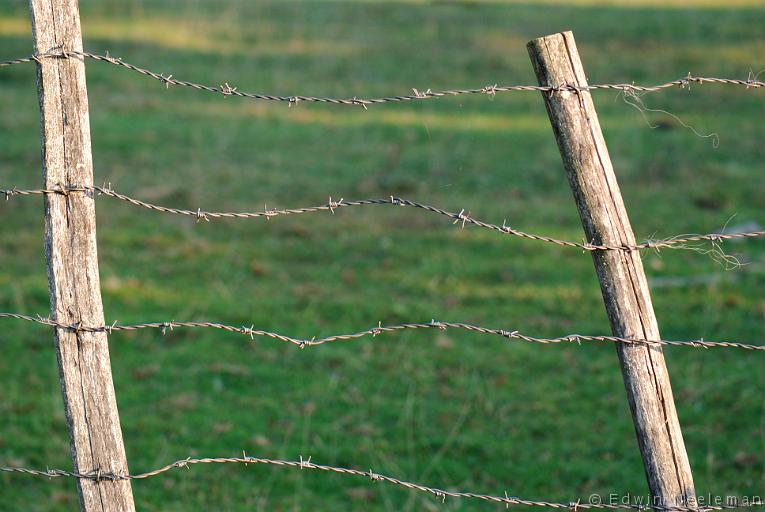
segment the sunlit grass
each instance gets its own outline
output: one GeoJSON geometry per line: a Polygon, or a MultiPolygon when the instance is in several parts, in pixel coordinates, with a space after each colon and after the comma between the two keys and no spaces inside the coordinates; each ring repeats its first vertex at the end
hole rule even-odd
{"type": "MultiPolygon", "coordinates": [[[[274,55],[324,55],[328,54],[351,55],[357,51],[355,47],[330,40],[292,38],[282,41],[275,41],[267,37],[274,34],[264,34],[256,41],[244,41],[236,32],[232,33],[231,22],[201,23],[161,17],[138,21],[133,18],[120,18],[84,17],[82,21],[85,46],[91,40],[104,40],[113,43],[125,43],[151,45],[170,50],[194,51],[203,54],[245,54],[251,57],[274,55]]],[[[0,34],[4,36],[29,37],[31,31],[31,23],[28,18],[18,17],[0,17],[0,34]]]]}

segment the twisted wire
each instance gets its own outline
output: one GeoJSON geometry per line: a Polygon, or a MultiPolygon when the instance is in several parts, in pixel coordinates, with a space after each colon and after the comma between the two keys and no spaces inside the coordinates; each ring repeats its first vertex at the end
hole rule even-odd
{"type": "Polygon", "coordinates": [[[14,196],[47,195],[66,195],[73,193],[100,194],[123,201],[135,206],[163,213],[194,217],[199,221],[203,220],[232,218],[239,219],[264,218],[327,211],[331,212],[343,208],[374,205],[389,205],[416,208],[453,219],[453,224],[470,225],[512,236],[588,251],[620,251],[631,252],[649,249],[682,248],[687,244],[697,242],[709,242],[718,243],[726,240],[759,238],[765,235],[765,230],[757,230],[729,233],[713,233],[694,235],[677,235],[666,239],[644,241],[638,244],[623,244],[617,245],[573,242],[521,231],[508,226],[504,223],[500,225],[485,222],[470,216],[464,209],[459,212],[452,212],[430,205],[399,197],[391,196],[387,198],[353,200],[347,201],[343,199],[335,201],[331,199],[325,205],[286,209],[267,209],[251,212],[222,212],[174,208],[150,203],[119,193],[107,186],[70,186],[45,189],[0,189],[0,195],[4,195],[7,200],[14,196]]]}
{"type": "Polygon", "coordinates": [[[594,509],[619,510],[662,510],[668,512],[700,512],[716,510],[729,510],[754,506],[763,506],[761,499],[745,505],[706,505],[690,507],[686,506],[668,506],[625,503],[608,503],[578,500],[566,503],[553,501],[528,499],[509,495],[505,492],[504,496],[462,491],[448,490],[411,482],[369,470],[365,471],[344,467],[337,467],[313,463],[310,458],[294,461],[247,456],[243,451],[242,457],[188,458],[177,461],[147,472],[135,474],[117,474],[98,470],[85,473],[56,469],[39,470],[17,467],[0,467],[0,472],[14,473],[51,478],[67,477],[95,481],[94,482],[136,480],[150,478],[166,472],[199,464],[239,464],[246,465],[255,464],[322,471],[341,475],[367,478],[375,482],[382,482],[429,494],[444,501],[448,498],[457,498],[478,500],[490,503],[559,509],[583,510],[594,509]]]}
{"type": "Polygon", "coordinates": [[[615,90],[625,92],[654,92],[675,87],[689,88],[691,84],[716,84],[738,86],[749,88],[765,88],[765,82],[755,79],[751,74],[746,80],[714,77],[700,77],[689,75],[671,81],[654,85],[640,85],[625,83],[595,84],[584,86],[565,84],[556,86],[520,85],[490,85],[478,88],[454,89],[435,91],[428,89],[423,91],[413,88],[413,94],[387,96],[372,98],[338,98],[302,95],[275,95],[241,91],[225,82],[219,86],[212,86],[179,79],[131,64],[115,57],[77,50],[57,50],[27,57],[0,62],[0,67],[32,62],[39,62],[46,58],[64,59],[77,58],[86,58],[115,65],[132,71],[159,81],[168,87],[173,85],[210,93],[260,100],[282,102],[294,105],[300,102],[307,102],[361,106],[366,109],[369,105],[439,98],[462,95],[488,95],[493,96],[498,93],[532,91],[551,93],[564,92],[577,92],[599,90],[615,90]]]}
{"type": "Polygon", "coordinates": [[[571,334],[554,338],[532,337],[515,330],[489,328],[462,322],[449,322],[434,320],[427,322],[386,325],[379,324],[372,328],[348,334],[337,334],[319,338],[302,339],[245,326],[236,326],[216,322],[194,321],[176,321],[152,322],[124,325],[115,322],[110,325],[96,326],[89,326],[78,323],[64,323],[45,317],[6,312],[0,312],[0,318],[15,319],[53,327],[73,332],[103,332],[110,334],[116,331],[133,331],[145,329],[161,329],[163,334],[176,328],[211,328],[249,336],[252,340],[256,337],[265,337],[289,343],[302,348],[316,346],[334,342],[354,340],[360,338],[407,330],[436,329],[444,330],[451,329],[469,331],[489,335],[495,335],[511,340],[519,340],[531,343],[548,344],[595,342],[605,342],[655,346],[673,346],[699,348],[732,348],[756,351],[765,351],[765,345],[724,341],[709,341],[701,339],[689,341],[667,340],[652,340],[611,336],[571,334]]]}

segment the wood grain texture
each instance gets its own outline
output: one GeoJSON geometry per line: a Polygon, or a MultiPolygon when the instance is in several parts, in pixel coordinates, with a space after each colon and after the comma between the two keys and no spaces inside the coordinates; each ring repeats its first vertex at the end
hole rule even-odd
{"type": "MultiPolygon", "coordinates": [[[[588,242],[607,245],[635,244],[635,240],[593,103],[589,92],[555,92],[542,93],[588,242]]],[[[652,498],[665,506],[693,506],[695,493],[691,470],[684,444],[663,353],[660,347],[617,344],[617,351],[652,498]]],[[[621,337],[644,339],[661,339],[639,251],[596,251],[592,253],[613,335],[621,337]]],[[[530,41],[528,50],[540,85],[555,87],[565,85],[587,86],[587,82],[572,33],[566,32],[530,41]]]]}
{"type": "MultiPolygon", "coordinates": [[[[83,473],[96,471],[127,474],[128,469],[112,379],[107,337],[105,333],[73,332],[56,328],[55,337],[60,377],[71,444],[74,470],[83,473]]],[[[85,194],[57,195],[45,195],[45,245],[52,314],[53,319],[64,324],[105,325],[100,290],[96,237],[95,209],[93,197],[85,194]]],[[[41,59],[37,66],[39,100],[41,115],[43,175],[46,189],[57,186],[92,185],[93,177],[85,70],[81,58],[41,59]]],[[[44,53],[55,49],[82,50],[82,45],[78,5],[76,0],[30,0],[35,52],[44,53]]],[[[93,481],[79,479],[78,484],[81,509],[87,511],[131,511],[135,510],[130,481],[93,481]]]]}

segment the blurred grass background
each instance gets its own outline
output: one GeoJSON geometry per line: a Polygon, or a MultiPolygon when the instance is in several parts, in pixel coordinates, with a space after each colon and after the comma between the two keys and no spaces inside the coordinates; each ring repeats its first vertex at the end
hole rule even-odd
{"type": "MultiPolygon", "coordinates": [[[[111,338],[113,372],[131,471],[143,471],[183,457],[249,454],[357,467],[437,486],[566,501],[595,492],[645,494],[645,480],[614,349],[608,345],[534,346],[456,332],[400,333],[302,351],[274,342],[198,330],[178,330],[164,337],[154,332],[119,333],[111,338]]],[[[358,108],[260,103],[172,88],[102,63],[87,62],[96,182],[149,201],[185,208],[241,210],[321,204],[333,199],[400,195],[533,232],[579,241],[581,229],[540,94],[516,93],[358,108]]],[[[85,46],[179,78],[261,92],[352,97],[490,84],[535,83],[524,44],[534,37],[572,28],[591,82],[658,83],[688,74],[739,77],[765,69],[765,8],[756,1],[597,1],[521,3],[500,1],[216,2],[208,0],[81,1],[85,46]]],[[[303,337],[358,330],[383,323],[437,319],[471,322],[543,336],[609,331],[590,257],[580,252],[457,226],[421,211],[371,207],[289,218],[205,223],[147,212],[104,197],[97,202],[99,253],[106,320],[137,321],[200,319],[255,326],[303,337]]],[[[720,134],[717,149],[663,113],[646,113],[655,130],[614,92],[597,92],[595,102],[638,239],[717,230],[724,226],[764,221],[763,91],[705,85],[644,96],[647,106],[670,111],[701,131],[720,134]]],[[[666,357],[699,493],[762,495],[765,482],[765,372],[761,355],[731,350],[669,349],[666,357]]],[[[456,500],[439,501],[378,483],[311,472],[257,467],[201,466],[133,484],[137,504],[141,510],[484,510],[493,506],[456,500]]],[[[693,251],[643,253],[663,338],[763,341],[765,244],[750,240],[723,246],[747,265],[732,271],[693,251]]],[[[50,329],[3,320],[0,336],[0,465],[72,467],[50,329]]],[[[49,306],[42,243],[42,200],[18,197],[0,206],[0,310],[47,314],[49,306]]],[[[41,186],[38,109],[33,65],[0,70],[0,173],[3,188],[41,186]]],[[[73,510],[78,506],[74,482],[2,474],[0,510],[73,510]]],[[[0,59],[29,55],[32,48],[27,3],[13,0],[0,5],[0,59]]]]}

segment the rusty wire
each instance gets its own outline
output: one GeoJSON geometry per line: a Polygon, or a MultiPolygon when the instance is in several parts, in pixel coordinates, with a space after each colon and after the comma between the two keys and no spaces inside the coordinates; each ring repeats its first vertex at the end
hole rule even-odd
{"type": "Polygon", "coordinates": [[[242,457],[190,458],[183,459],[144,473],[134,474],[116,474],[98,470],[85,473],[56,469],[39,470],[17,467],[0,467],[0,472],[16,473],[49,478],[67,477],[102,482],[146,479],[175,469],[186,468],[198,464],[240,464],[245,465],[256,464],[322,471],[332,473],[367,478],[374,482],[383,482],[432,495],[443,502],[448,498],[472,499],[509,506],[516,505],[557,509],[570,509],[574,511],[592,509],[623,510],[662,510],[668,512],[700,512],[716,510],[729,510],[764,505],[760,499],[744,505],[663,506],[650,504],[610,503],[577,500],[566,503],[551,501],[527,499],[508,495],[506,491],[503,496],[461,491],[447,490],[410,482],[398,478],[377,473],[370,469],[366,471],[343,467],[336,467],[312,463],[310,457],[304,460],[301,455],[298,461],[263,458],[248,456],[243,452],[242,457]]]}
{"type": "Polygon", "coordinates": [[[265,209],[261,211],[247,212],[220,212],[174,208],[145,202],[114,191],[110,186],[77,186],[57,187],[46,189],[0,189],[0,195],[4,195],[7,200],[14,196],[45,195],[53,194],[64,195],[72,193],[100,194],[126,202],[132,205],[159,212],[193,217],[200,221],[214,219],[235,218],[240,219],[261,218],[327,211],[332,212],[342,208],[373,205],[389,205],[416,208],[447,217],[453,220],[453,224],[470,225],[512,236],[590,251],[617,251],[631,252],[649,249],[659,250],[666,248],[688,248],[687,243],[706,242],[718,243],[726,240],[754,238],[765,236],[765,230],[757,230],[744,232],[679,235],[663,239],[646,241],[638,244],[625,244],[617,245],[573,242],[521,231],[508,226],[489,223],[472,217],[464,209],[459,212],[453,212],[407,199],[393,196],[386,198],[351,200],[340,199],[335,201],[330,197],[327,204],[315,206],[286,209],[265,209]]]}
{"type": "Polygon", "coordinates": [[[598,84],[583,86],[564,84],[555,87],[532,85],[490,85],[478,88],[460,89],[452,89],[437,91],[412,89],[413,94],[368,98],[338,98],[296,95],[274,95],[241,91],[225,82],[217,87],[173,78],[173,75],[166,75],[128,63],[119,58],[77,50],[59,50],[0,62],[0,67],[32,62],[39,62],[45,58],[67,59],[72,58],[86,58],[107,63],[121,67],[162,82],[168,87],[172,85],[190,88],[200,91],[228,96],[287,103],[291,106],[303,102],[309,102],[361,106],[366,109],[369,105],[428,99],[462,95],[488,95],[493,96],[498,93],[526,91],[551,92],[576,92],[598,90],[615,90],[625,92],[653,92],[676,87],[687,88],[692,84],[718,84],[757,88],[765,87],[765,83],[756,79],[751,73],[746,80],[729,78],[703,77],[688,75],[671,81],[654,85],[640,85],[624,83],[598,84]]]}
{"type": "Polygon", "coordinates": [[[612,336],[571,334],[554,338],[531,337],[514,330],[489,328],[460,322],[449,322],[434,320],[427,322],[386,325],[379,323],[376,327],[348,334],[337,334],[319,338],[301,339],[277,333],[244,326],[236,326],[215,322],[193,321],[176,321],[152,322],[124,325],[114,322],[110,325],[96,326],[89,326],[78,323],[62,323],[47,317],[26,315],[16,313],[0,312],[0,318],[8,318],[41,324],[73,332],[105,332],[109,334],[116,331],[133,331],[145,329],[161,329],[163,334],[176,328],[211,328],[249,336],[252,340],[256,337],[265,337],[289,343],[302,348],[321,345],[334,342],[354,340],[360,338],[407,330],[436,329],[445,330],[449,329],[462,330],[498,336],[511,340],[519,340],[532,343],[547,344],[594,342],[622,343],[636,345],[663,346],[674,346],[698,348],[733,348],[756,351],[765,351],[765,345],[759,345],[739,342],[696,340],[688,341],[666,340],[652,340],[612,336]]]}

